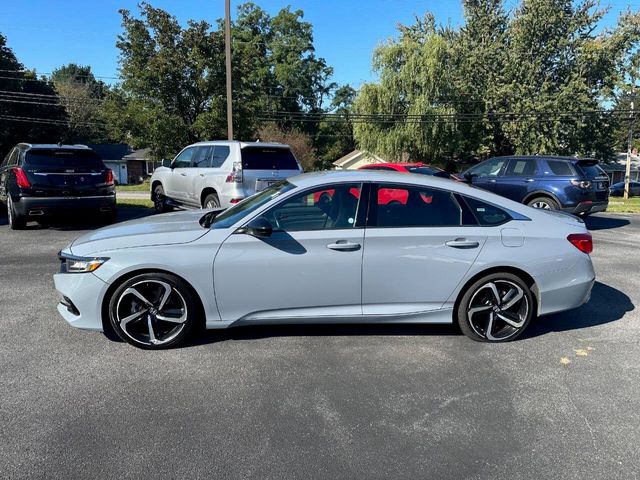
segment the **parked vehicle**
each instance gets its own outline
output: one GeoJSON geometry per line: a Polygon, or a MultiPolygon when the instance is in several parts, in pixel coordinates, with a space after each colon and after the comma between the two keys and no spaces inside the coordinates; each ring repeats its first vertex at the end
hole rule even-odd
{"type": "Polygon", "coordinates": [[[61,271],[53,277],[62,298],[57,310],[72,326],[93,330],[112,330],[134,346],[156,349],[179,344],[197,327],[217,328],[264,323],[370,322],[457,323],[465,334],[476,341],[499,342],[517,339],[534,317],[578,307],[588,300],[595,278],[591,260],[592,240],[582,220],[566,213],[533,209],[485,191],[435,177],[366,171],[320,172],[297,176],[270,186],[225,211],[179,212],[135,220],[85,234],[60,252],[61,271]],[[406,192],[407,202],[387,205],[378,201],[380,189],[394,189],[406,192]]]}
{"type": "Polygon", "coordinates": [[[83,145],[70,145],[34,144],[20,143],[9,152],[0,166],[0,201],[6,204],[11,229],[23,229],[28,221],[33,220],[44,222],[56,214],[77,214],[83,212],[96,212],[102,215],[109,221],[114,220],[116,215],[116,201],[113,174],[94,151],[83,145]]]}
{"type": "Polygon", "coordinates": [[[380,163],[364,165],[358,168],[360,170],[371,170],[390,171],[430,175],[443,178],[451,178],[455,179],[451,174],[440,168],[432,165],[418,162],[419,163],[380,163]]]}
{"type": "Polygon", "coordinates": [[[468,183],[521,203],[537,208],[556,210],[585,215],[606,210],[609,196],[609,180],[605,172],[598,165],[598,160],[569,157],[543,156],[504,156],[491,158],[469,169],[462,176],[468,183]]]}
{"type": "Polygon", "coordinates": [[[302,169],[288,145],[256,142],[251,143],[232,141],[213,141],[197,143],[184,148],[174,159],[154,171],[150,181],[152,198],[156,211],[165,212],[173,207],[192,208],[226,208],[283,179],[302,173],[302,169]]]}
{"type": "MultiPolygon", "coordinates": [[[[624,181],[612,185],[609,190],[611,196],[617,196],[615,197],[623,196],[624,192],[625,183],[624,181]]],[[[634,181],[629,181],[629,196],[640,196],[640,182],[634,181]]]]}

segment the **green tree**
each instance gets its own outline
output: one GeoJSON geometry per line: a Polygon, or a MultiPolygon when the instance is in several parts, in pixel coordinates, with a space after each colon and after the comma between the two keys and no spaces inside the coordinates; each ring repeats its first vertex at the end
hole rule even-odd
{"type": "Polygon", "coordinates": [[[66,118],[64,110],[58,103],[55,91],[47,81],[38,77],[34,71],[25,71],[24,65],[18,61],[13,51],[7,46],[6,37],[0,34],[0,68],[3,72],[1,76],[11,78],[0,78],[0,158],[3,158],[10,148],[19,142],[44,142],[53,143],[59,141],[64,135],[66,118]]]}
{"type": "Polygon", "coordinates": [[[96,143],[106,140],[106,133],[101,117],[101,104],[109,88],[101,81],[97,81],[91,70],[91,66],[81,66],[71,63],[54,70],[50,78],[60,99],[60,103],[64,106],[69,123],[66,135],[68,141],[75,142],[96,143]]]}

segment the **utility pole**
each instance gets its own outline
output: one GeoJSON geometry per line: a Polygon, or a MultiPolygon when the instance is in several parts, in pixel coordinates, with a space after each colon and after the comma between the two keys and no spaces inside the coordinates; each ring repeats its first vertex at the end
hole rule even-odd
{"type": "MultiPolygon", "coordinates": [[[[628,145],[626,163],[626,167],[624,185],[624,192],[623,197],[625,200],[629,198],[629,187],[631,168],[631,157],[633,137],[634,119],[634,101],[632,98],[630,105],[631,109],[629,122],[628,145]]],[[[635,92],[632,90],[632,96],[635,92]]]]}
{"type": "Polygon", "coordinates": [[[226,74],[226,88],[227,112],[228,140],[233,140],[233,127],[232,104],[232,87],[231,64],[231,30],[230,7],[230,0],[225,0],[225,52],[226,74]]]}

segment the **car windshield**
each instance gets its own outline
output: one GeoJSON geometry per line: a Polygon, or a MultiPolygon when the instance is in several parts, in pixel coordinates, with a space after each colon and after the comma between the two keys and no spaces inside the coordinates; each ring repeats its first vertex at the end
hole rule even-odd
{"type": "Polygon", "coordinates": [[[241,150],[242,160],[242,168],[246,170],[299,170],[298,164],[292,152],[287,148],[251,147],[246,147],[241,150]]]}
{"type": "Polygon", "coordinates": [[[583,171],[588,178],[595,178],[601,176],[605,176],[606,174],[602,168],[596,162],[586,161],[578,161],[577,164],[579,168],[583,171]]]}
{"type": "Polygon", "coordinates": [[[218,211],[210,212],[201,219],[202,227],[218,229],[227,228],[233,225],[247,215],[284,193],[294,188],[295,185],[285,180],[277,183],[247,198],[241,202],[226,210],[221,212],[218,211]]]}

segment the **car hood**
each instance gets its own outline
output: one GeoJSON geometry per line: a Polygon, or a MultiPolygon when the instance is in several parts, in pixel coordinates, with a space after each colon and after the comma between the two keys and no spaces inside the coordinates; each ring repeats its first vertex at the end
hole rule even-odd
{"type": "Polygon", "coordinates": [[[102,251],[145,246],[189,243],[196,240],[206,234],[209,230],[201,226],[199,222],[204,213],[203,211],[185,211],[151,216],[124,222],[90,232],[76,239],[70,246],[71,254],[79,256],[93,254],[102,251]]]}

